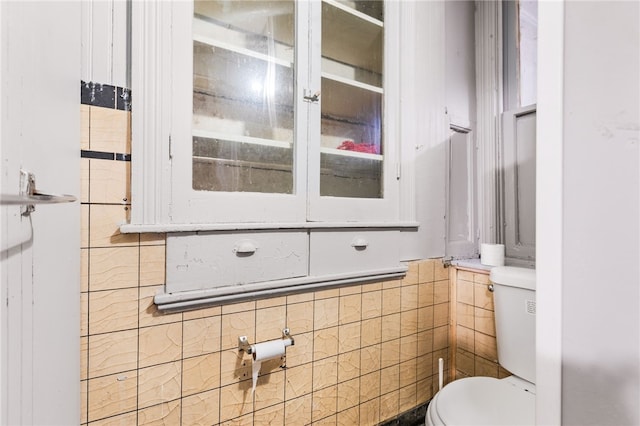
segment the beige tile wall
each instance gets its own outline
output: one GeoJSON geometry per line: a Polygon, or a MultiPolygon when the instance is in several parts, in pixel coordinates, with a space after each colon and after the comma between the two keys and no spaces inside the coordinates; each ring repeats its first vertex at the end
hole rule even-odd
{"type": "Polygon", "coordinates": [[[452,286],[456,305],[452,305],[453,317],[452,361],[454,379],[472,376],[485,376],[501,378],[511,375],[497,363],[497,351],[493,299],[493,294],[488,290],[489,278],[488,272],[458,269],[452,277],[452,286]]]}
{"type": "MultiPolygon", "coordinates": [[[[152,303],[153,296],[164,287],[165,235],[145,234],[119,234],[118,225],[126,221],[130,206],[130,162],[82,158],[82,319],[81,323],[82,357],[82,424],[97,425],[268,425],[287,424],[374,425],[431,399],[437,380],[437,358],[444,357],[448,369],[450,328],[449,273],[437,259],[410,263],[406,278],[255,301],[174,314],[160,314],[152,303]],[[278,338],[286,325],[295,337],[295,346],[288,347],[284,369],[279,361],[264,362],[254,396],[251,392],[251,358],[237,350],[237,336],[246,334],[252,343],[278,338]]],[[[129,112],[82,105],[82,149],[130,154],[129,112]]]]}

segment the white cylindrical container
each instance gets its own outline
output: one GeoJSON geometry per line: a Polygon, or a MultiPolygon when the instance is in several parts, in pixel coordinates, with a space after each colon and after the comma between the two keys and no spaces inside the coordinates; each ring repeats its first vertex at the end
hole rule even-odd
{"type": "Polygon", "coordinates": [[[482,243],[480,248],[481,260],[481,264],[489,266],[504,266],[505,248],[503,244],[492,244],[482,243]]]}

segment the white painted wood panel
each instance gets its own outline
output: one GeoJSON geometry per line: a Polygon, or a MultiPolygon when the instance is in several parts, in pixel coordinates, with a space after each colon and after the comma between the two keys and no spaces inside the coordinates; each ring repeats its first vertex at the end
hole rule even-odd
{"type": "Polygon", "coordinates": [[[169,234],[167,238],[167,259],[166,292],[170,293],[227,286],[232,286],[265,281],[306,276],[308,271],[308,235],[306,231],[278,231],[276,232],[229,233],[191,233],[169,234]]]}

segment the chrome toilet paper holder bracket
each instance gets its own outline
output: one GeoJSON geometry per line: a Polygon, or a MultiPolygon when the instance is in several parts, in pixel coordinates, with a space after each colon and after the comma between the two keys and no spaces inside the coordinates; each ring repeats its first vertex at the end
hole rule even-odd
{"type": "MultiPolygon", "coordinates": [[[[253,351],[252,345],[249,342],[247,336],[238,336],[238,351],[244,351],[248,354],[251,355],[253,351]]],[[[291,341],[291,345],[295,344],[294,338],[291,335],[289,327],[282,330],[282,339],[288,339],[291,341]]]]}

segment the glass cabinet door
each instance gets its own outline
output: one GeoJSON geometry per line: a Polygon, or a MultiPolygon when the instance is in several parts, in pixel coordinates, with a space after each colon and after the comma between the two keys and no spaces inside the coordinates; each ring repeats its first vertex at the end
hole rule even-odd
{"type": "Polygon", "coordinates": [[[193,190],[206,191],[292,194],[294,190],[294,18],[294,1],[195,1],[193,17],[193,51],[192,184],[193,190]]]}
{"type": "Polygon", "coordinates": [[[383,142],[383,82],[384,44],[383,1],[342,1],[324,0],[321,9],[321,64],[320,173],[320,195],[325,196],[374,199],[383,197],[383,164],[385,149],[383,142]]]}

